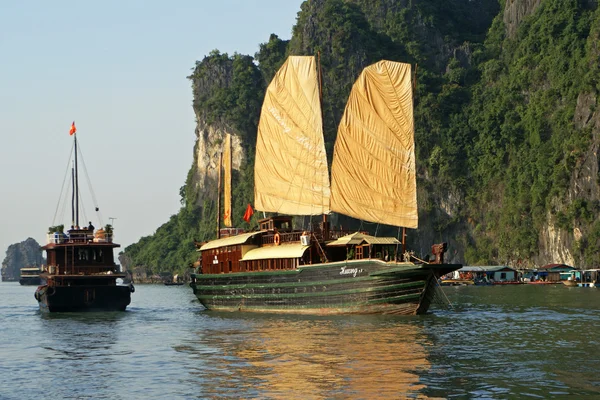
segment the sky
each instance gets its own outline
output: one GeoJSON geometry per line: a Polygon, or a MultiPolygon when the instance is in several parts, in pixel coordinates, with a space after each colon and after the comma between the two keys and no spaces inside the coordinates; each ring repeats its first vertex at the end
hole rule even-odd
{"type": "Polygon", "coordinates": [[[179,191],[193,162],[193,147],[196,139],[191,86],[188,78],[196,62],[215,49],[231,55],[235,53],[254,55],[272,33],[289,40],[302,0],[176,0],[172,1],[140,0],[71,1],[63,0],[1,0],[0,8],[0,259],[4,259],[7,247],[31,237],[44,245],[49,225],[71,225],[70,201],[60,201],[65,176],[70,173],[69,160],[73,139],[69,134],[71,123],[75,121],[77,139],[83,158],[79,163],[81,201],[80,224],[91,222],[96,226],[113,223],[116,242],[121,244],[121,249],[152,233],[181,208],[179,191]]]}

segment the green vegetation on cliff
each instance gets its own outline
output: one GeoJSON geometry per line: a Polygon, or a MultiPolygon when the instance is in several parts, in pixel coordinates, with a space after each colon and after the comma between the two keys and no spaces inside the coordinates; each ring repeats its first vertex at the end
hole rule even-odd
{"type": "MultiPolygon", "coordinates": [[[[582,175],[587,166],[597,174],[598,162],[592,143],[600,135],[591,120],[596,109],[599,86],[599,56],[600,16],[596,1],[545,0],[520,22],[515,34],[508,37],[503,15],[507,6],[504,1],[432,0],[313,0],[303,2],[290,42],[272,35],[255,56],[221,54],[216,50],[197,64],[191,79],[194,95],[194,107],[200,130],[210,127],[230,131],[240,138],[245,155],[244,163],[234,175],[234,226],[243,226],[241,218],[246,204],[253,202],[253,150],[259,113],[265,87],[288,54],[320,56],[323,79],[323,115],[327,152],[331,155],[336,132],[351,87],[362,68],[382,58],[412,63],[417,69],[415,117],[420,213],[420,228],[414,237],[451,242],[454,260],[474,264],[547,262],[550,250],[541,251],[542,231],[557,231],[575,261],[588,266],[600,264],[600,205],[597,176],[582,175]]],[[[181,269],[196,258],[192,241],[214,239],[216,214],[215,195],[198,189],[198,174],[196,158],[181,191],[182,209],[152,235],[124,249],[131,266],[143,266],[152,270],[181,269]]]]}

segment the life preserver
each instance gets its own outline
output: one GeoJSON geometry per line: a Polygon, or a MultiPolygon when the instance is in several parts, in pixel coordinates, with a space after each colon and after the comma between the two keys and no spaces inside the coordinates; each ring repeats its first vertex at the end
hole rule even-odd
{"type": "Polygon", "coordinates": [[[277,247],[280,243],[280,235],[279,233],[275,233],[274,238],[274,243],[277,247]]]}
{"type": "Polygon", "coordinates": [[[47,297],[48,296],[53,296],[55,293],[55,288],[51,286],[49,286],[46,290],[47,297]]]}

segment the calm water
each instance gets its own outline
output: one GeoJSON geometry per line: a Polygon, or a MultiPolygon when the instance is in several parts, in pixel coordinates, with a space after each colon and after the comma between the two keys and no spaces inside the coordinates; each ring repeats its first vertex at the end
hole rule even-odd
{"type": "Polygon", "coordinates": [[[119,399],[258,398],[274,399],[399,398],[484,398],[488,399],[529,398],[600,397],[600,289],[524,285],[500,287],[444,287],[444,291],[454,307],[452,311],[436,306],[429,315],[416,317],[306,317],[204,312],[188,286],[137,285],[127,312],[119,313],[41,315],[33,295],[35,287],[23,287],[15,283],[1,283],[0,288],[0,399],[67,398],[119,399]]]}

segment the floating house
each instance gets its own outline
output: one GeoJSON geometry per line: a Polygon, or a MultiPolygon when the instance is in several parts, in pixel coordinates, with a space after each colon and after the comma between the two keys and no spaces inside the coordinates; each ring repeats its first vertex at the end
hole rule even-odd
{"type": "Polygon", "coordinates": [[[538,268],[537,275],[538,279],[543,280],[541,281],[556,282],[565,281],[572,277],[572,271],[577,269],[573,267],[565,264],[549,264],[538,268]]]}
{"type": "Polygon", "coordinates": [[[512,282],[510,283],[518,282],[518,275],[516,270],[507,266],[465,266],[455,272],[455,279],[471,279],[476,283],[505,283],[512,282]]]}

